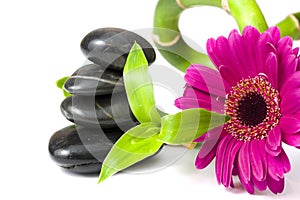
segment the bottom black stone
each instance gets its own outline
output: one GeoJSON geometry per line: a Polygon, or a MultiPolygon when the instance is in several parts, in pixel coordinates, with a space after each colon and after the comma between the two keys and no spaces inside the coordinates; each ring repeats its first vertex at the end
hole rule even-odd
{"type": "Polygon", "coordinates": [[[51,157],[58,165],[71,171],[77,173],[91,174],[92,173],[100,173],[101,165],[113,145],[124,133],[121,129],[115,128],[103,129],[103,132],[99,129],[94,129],[82,127],[76,127],[75,125],[71,125],[60,130],[54,133],[49,142],[49,152],[51,157]]]}
{"type": "MultiPolygon", "coordinates": [[[[71,172],[79,174],[99,174],[101,169],[102,164],[105,158],[113,146],[116,141],[123,135],[125,130],[124,131],[117,127],[113,128],[99,129],[82,127],[80,126],[70,125],[54,133],[50,139],[48,149],[49,149],[50,157],[55,161],[57,165],[71,172]]],[[[161,149],[155,154],[153,156],[157,154],[161,149]]]]}
{"type": "Polygon", "coordinates": [[[70,172],[80,174],[88,174],[99,175],[100,171],[101,171],[102,163],[98,162],[92,163],[92,162],[90,163],[78,165],[74,165],[66,167],[62,166],[61,167],[70,172]]]}

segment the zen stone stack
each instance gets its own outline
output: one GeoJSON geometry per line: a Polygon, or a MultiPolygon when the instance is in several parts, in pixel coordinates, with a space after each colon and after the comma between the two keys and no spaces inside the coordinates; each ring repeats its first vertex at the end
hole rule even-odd
{"type": "Polygon", "coordinates": [[[92,31],[83,38],[80,46],[83,53],[90,62],[76,70],[64,84],[64,89],[69,92],[71,96],[63,100],[60,107],[63,115],[74,124],[61,129],[54,133],[49,142],[49,150],[51,158],[60,166],[73,172],[87,174],[96,173],[100,172],[102,162],[116,141],[129,129],[139,124],[132,113],[127,98],[122,76],[124,66],[129,52],[135,41],[142,47],[149,64],[154,63],[156,55],[153,47],[142,37],[132,32],[126,30],[115,28],[103,28],[92,31]]]}

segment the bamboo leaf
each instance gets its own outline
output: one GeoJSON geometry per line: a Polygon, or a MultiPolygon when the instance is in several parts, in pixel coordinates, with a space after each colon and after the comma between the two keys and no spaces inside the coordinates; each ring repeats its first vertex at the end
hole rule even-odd
{"type": "Polygon", "coordinates": [[[192,141],[199,137],[205,133],[209,130],[213,128],[221,125],[225,123],[229,119],[227,116],[205,110],[205,109],[196,108],[194,109],[190,109],[171,115],[163,116],[161,124],[161,130],[159,135],[159,139],[163,142],[170,144],[184,144],[192,141]]]}
{"type": "Polygon", "coordinates": [[[134,127],[127,131],[127,134],[133,137],[142,138],[146,138],[151,137],[156,134],[159,133],[160,129],[160,127],[157,127],[156,124],[149,122],[151,123],[143,123],[134,127]]]}
{"type": "Polygon", "coordinates": [[[56,86],[64,91],[63,92],[63,93],[65,97],[67,97],[71,96],[71,94],[67,92],[64,88],[64,83],[70,78],[67,76],[65,77],[64,77],[56,81],[56,86]]]}
{"type": "MultiPolygon", "coordinates": [[[[103,162],[101,171],[99,179],[99,183],[103,181],[111,176],[116,173],[142,160],[154,154],[159,150],[163,143],[157,140],[157,133],[151,137],[147,138],[140,138],[134,137],[130,135],[126,132],[115,144],[103,162]]],[[[137,127],[138,130],[141,127],[137,127]]]]}
{"type": "Polygon", "coordinates": [[[160,123],[160,116],[156,108],[155,104],[153,87],[151,78],[148,72],[148,63],[146,58],[140,46],[136,42],[132,48],[127,58],[123,73],[124,81],[127,95],[131,109],[137,119],[141,123],[149,122],[153,122],[160,123]]]}

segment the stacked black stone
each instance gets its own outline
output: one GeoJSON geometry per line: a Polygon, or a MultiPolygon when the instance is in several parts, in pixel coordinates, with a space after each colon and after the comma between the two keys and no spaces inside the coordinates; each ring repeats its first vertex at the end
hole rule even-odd
{"type": "Polygon", "coordinates": [[[86,35],[83,39],[80,46],[83,53],[86,56],[90,63],[76,70],[64,84],[64,88],[73,95],[64,100],[61,104],[61,110],[63,115],[74,124],[64,128],[54,133],[49,142],[49,150],[51,158],[60,166],[76,173],[88,174],[99,173],[101,168],[101,164],[115,142],[129,129],[137,125],[138,123],[131,111],[128,102],[122,76],[123,69],[129,52],[135,40],[142,48],[149,63],[155,62],[155,52],[152,46],[142,37],[132,32],[116,28],[102,28],[93,31],[86,35]]]}

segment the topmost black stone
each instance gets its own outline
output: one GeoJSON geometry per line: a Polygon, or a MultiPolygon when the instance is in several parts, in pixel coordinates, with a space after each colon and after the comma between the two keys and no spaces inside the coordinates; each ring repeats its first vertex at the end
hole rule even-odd
{"type": "Polygon", "coordinates": [[[118,70],[123,70],[128,54],[131,48],[135,41],[141,46],[149,64],[153,63],[156,57],[155,52],[153,48],[149,42],[142,37],[132,32],[123,29],[115,28],[101,28],[93,31],[87,34],[83,39],[80,46],[83,53],[89,60],[99,65],[103,66],[107,68],[118,70]]]}

